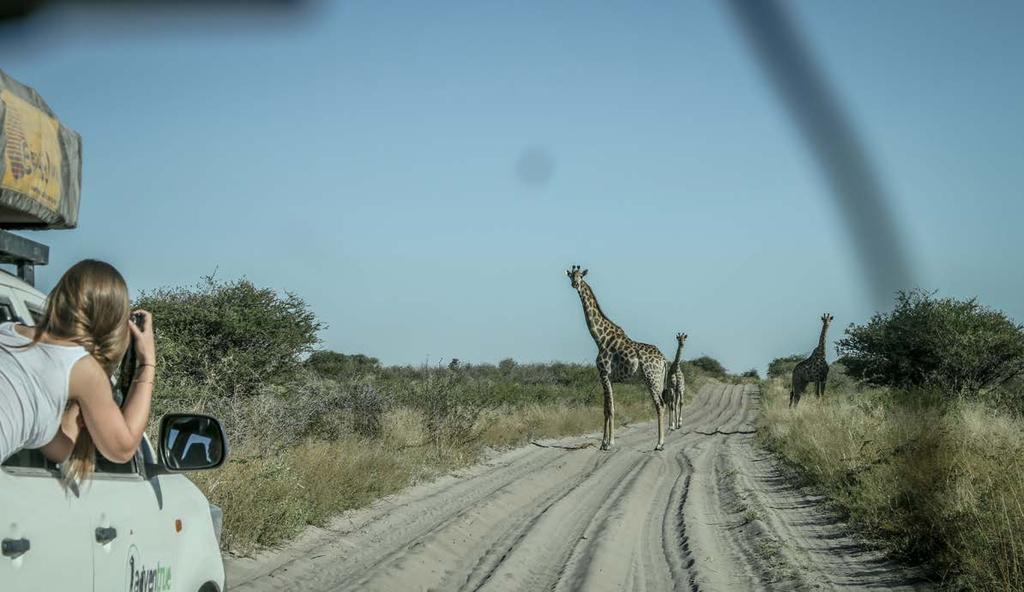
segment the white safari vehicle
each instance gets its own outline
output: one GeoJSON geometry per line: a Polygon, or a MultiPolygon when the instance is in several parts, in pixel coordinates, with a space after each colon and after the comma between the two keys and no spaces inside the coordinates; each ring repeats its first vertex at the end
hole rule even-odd
{"type": "MultiPolygon", "coordinates": [[[[162,419],[158,451],[144,438],[135,459],[122,465],[99,458],[95,475],[76,493],[62,488],[57,467],[36,450],[24,450],[12,456],[0,469],[0,592],[63,592],[84,591],[107,592],[219,592],[225,589],[225,575],[219,548],[222,512],[210,503],[193,483],[178,472],[219,467],[226,455],[226,443],[218,421],[202,415],[169,415],[162,419]]],[[[31,325],[43,310],[45,296],[24,281],[0,271],[0,322],[14,320],[31,325]]]]}

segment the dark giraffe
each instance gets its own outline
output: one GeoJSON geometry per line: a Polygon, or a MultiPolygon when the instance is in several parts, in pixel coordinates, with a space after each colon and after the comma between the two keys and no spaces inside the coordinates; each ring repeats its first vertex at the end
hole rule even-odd
{"type": "Polygon", "coordinates": [[[606,450],[614,446],[614,403],[612,382],[620,382],[640,370],[656,411],[658,438],[655,450],[662,450],[664,446],[663,393],[665,385],[666,359],[656,346],[631,340],[624,331],[604,315],[591,288],[583,279],[588,272],[575,265],[565,273],[570,278],[572,287],[577,290],[582,303],[588,328],[599,350],[596,362],[604,397],[604,428],[601,449],[606,450]]]}
{"type": "Polygon", "coordinates": [[[817,346],[808,358],[798,363],[794,368],[792,375],[792,387],[790,399],[790,408],[798,405],[801,396],[807,385],[814,382],[816,391],[816,396],[820,398],[825,393],[825,385],[828,373],[828,366],[825,356],[825,344],[826,336],[829,326],[833,319],[832,314],[826,313],[821,317],[822,327],[817,346]]]}

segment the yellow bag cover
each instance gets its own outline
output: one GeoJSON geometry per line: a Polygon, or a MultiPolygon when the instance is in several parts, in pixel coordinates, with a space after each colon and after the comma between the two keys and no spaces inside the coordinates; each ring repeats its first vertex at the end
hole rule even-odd
{"type": "Polygon", "coordinates": [[[49,107],[35,90],[18,82],[0,70],[0,227],[9,229],[28,228],[32,229],[73,228],[77,225],[80,193],[81,163],[81,141],[79,135],[59,122],[49,107]]]}

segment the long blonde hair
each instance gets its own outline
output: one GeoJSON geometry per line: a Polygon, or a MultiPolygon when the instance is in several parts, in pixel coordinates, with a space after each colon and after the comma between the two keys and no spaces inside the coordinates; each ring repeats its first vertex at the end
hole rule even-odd
{"type": "MultiPolygon", "coordinates": [[[[45,336],[73,342],[83,347],[104,369],[108,376],[112,376],[131,342],[128,324],[130,305],[126,283],[121,274],[110,264],[97,260],[87,259],[77,263],[65,272],[48,296],[45,312],[35,325],[35,333],[31,345],[37,344],[45,336]]],[[[68,460],[61,464],[65,485],[81,482],[95,470],[95,446],[88,430],[82,429],[68,460]]]]}

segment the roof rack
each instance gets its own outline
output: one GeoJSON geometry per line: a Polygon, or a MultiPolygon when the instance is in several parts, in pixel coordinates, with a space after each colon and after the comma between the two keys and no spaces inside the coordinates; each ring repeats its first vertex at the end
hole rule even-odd
{"type": "Polygon", "coordinates": [[[17,264],[17,275],[22,281],[34,286],[34,274],[36,265],[47,265],[49,257],[49,246],[42,244],[4,230],[0,229],[0,263],[17,264]]]}

